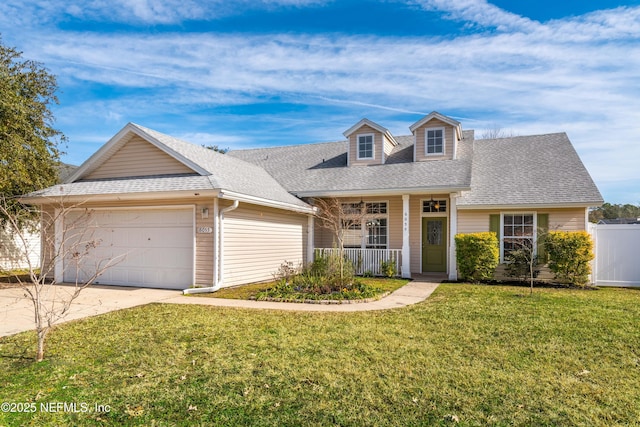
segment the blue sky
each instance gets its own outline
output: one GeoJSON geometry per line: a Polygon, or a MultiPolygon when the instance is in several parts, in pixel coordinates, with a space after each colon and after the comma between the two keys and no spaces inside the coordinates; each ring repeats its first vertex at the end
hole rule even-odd
{"type": "Polygon", "coordinates": [[[0,31],[4,44],[19,48],[25,58],[41,61],[58,78],[60,105],[55,107],[56,125],[70,138],[63,160],[79,165],[129,121],[196,143],[213,144],[234,149],[341,140],[343,132],[365,116],[387,128],[395,135],[409,135],[409,125],[433,110],[460,120],[464,129],[476,129],[476,137],[496,126],[516,135],[567,132],[606,200],[612,203],[640,204],[640,0],[487,1],[481,0],[334,1],[322,0],[66,0],[4,0],[0,6],[0,31]]]}

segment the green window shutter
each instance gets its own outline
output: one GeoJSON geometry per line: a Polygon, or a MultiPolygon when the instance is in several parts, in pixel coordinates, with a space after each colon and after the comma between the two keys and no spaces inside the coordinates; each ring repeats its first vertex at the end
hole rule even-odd
{"type": "Polygon", "coordinates": [[[491,214],[490,217],[489,215],[490,219],[489,231],[492,232],[496,233],[496,234],[499,240],[500,238],[500,215],[498,214],[491,214]]]}
{"type": "MultiPolygon", "coordinates": [[[[537,219],[538,235],[548,232],[549,228],[549,214],[537,214],[537,219]]],[[[545,249],[543,240],[539,238],[537,244],[538,257],[540,264],[546,264],[548,260],[547,258],[547,254],[545,249]]]]}

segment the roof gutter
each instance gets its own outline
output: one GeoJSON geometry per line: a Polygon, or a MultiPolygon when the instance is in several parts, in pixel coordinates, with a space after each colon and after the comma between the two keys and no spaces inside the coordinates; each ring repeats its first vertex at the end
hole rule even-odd
{"type": "Polygon", "coordinates": [[[228,199],[269,207],[288,210],[300,213],[309,214],[314,214],[317,210],[310,205],[303,206],[282,202],[275,201],[254,196],[246,195],[229,191],[223,190],[219,193],[218,197],[222,199],[228,199]]]}
{"type": "Polygon", "coordinates": [[[590,202],[578,202],[570,203],[546,204],[542,203],[536,204],[497,204],[491,205],[487,204],[483,205],[467,205],[457,204],[457,210],[513,210],[536,209],[551,209],[574,208],[583,208],[597,206],[601,206],[603,202],[601,201],[592,201],[590,202]]]}
{"type": "Polygon", "coordinates": [[[220,289],[224,282],[224,219],[225,213],[232,211],[238,208],[239,204],[239,200],[236,199],[231,206],[229,206],[221,210],[217,219],[219,230],[216,243],[216,255],[214,259],[215,266],[214,279],[213,286],[202,288],[188,288],[183,290],[183,295],[203,293],[211,293],[220,289]]]}
{"type": "Polygon", "coordinates": [[[338,191],[329,191],[325,190],[313,191],[307,191],[293,192],[299,197],[348,197],[371,196],[394,196],[407,194],[410,195],[418,195],[442,193],[451,193],[470,190],[470,187],[446,187],[415,188],[401,188],[379,189],[361,189],[338,191]]]}
{"type": "MultiPolygon", "coordinates": [[[[62,203],[69,204],[83,204],[96,202],[115,201],[135,201],[161,199],[174,198],[179,197],[183,198],[190,197],[217,197],[220,190],[203,189],[205,190],[188,190],[168,191],[150,192],[118,193],[93,195],[89,194],[85,195],[70,195],[62,193],[58,196],[50,196],[26,195],[18,198],[21,203],[35,205],[58,204],[62,203]]],[[[61,188],[65,185],[60,185],[61,188]]]]}

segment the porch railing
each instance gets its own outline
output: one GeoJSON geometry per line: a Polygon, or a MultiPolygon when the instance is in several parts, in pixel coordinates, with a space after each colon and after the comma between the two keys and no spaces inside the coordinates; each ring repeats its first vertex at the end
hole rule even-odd
{"type": "MultiPolygon", "coordinates": [[[[383,262],[389,263],[393,261],[397,276],[401,275],[402,258],[402,249],[372,249],[350,248],[344,248],[344,257],[353,263],[356,275],[363,275],[384,276],[387,274],[382,270],[383,262]]],[[[315,248],[315,256],[336,255],[340,252],[338,248],[315,248]]]]}

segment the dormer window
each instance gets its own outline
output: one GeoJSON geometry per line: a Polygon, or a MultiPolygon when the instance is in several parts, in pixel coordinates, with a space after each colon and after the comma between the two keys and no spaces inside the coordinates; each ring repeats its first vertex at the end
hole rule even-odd
{"type": "Polygon", "coordinates": [[[427,156],[440,155],[444,155],[444,128],[427,128],[425,134],[425,153],[427,156]]]}
{"type": "Polygon", "coordinates": [[[374,134],[363,134],[357,136],[358,146],[357,156],[358,160],[374,159],[374,134]]]}

